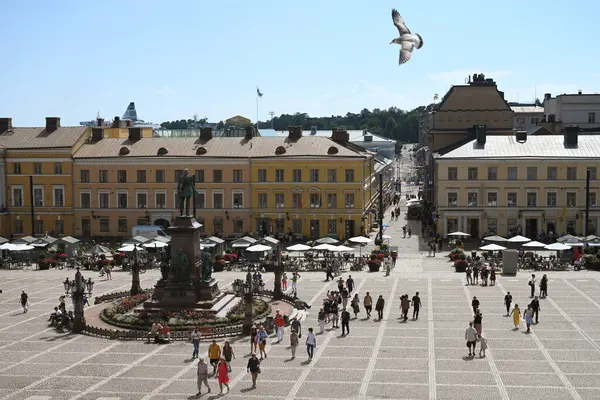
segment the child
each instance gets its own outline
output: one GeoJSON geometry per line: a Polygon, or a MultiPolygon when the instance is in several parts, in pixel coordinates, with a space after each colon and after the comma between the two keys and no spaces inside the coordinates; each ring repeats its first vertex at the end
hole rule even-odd
{"type": "Polygon", "coordinates": [[[485,357],[486,355],[485,353],[488,346],[487,341],[487,339],[481,335],[478,336],[478,340],[480,343],[480,349],[479,356],[481,357],[485,357]]]}
{"type": "Polygon", "coordinates": [[[282,289],[283,291],[287,291],[287,276],[285,272],[283,272],[282,276],[282,280],[281,285],[282,283],[282,289]]]}

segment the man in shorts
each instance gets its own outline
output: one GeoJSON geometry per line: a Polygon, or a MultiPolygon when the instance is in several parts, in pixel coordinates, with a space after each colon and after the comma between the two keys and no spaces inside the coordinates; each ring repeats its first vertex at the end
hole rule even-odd
{"type": "Polygon", "coordinates": [[[211,345],[209,346],[208,353],[210,363],[213,367],[213,376],[216,372],[216,368],[221,356],[221,349],[219,345],[217,344],[216,340],[213,340],[211,345]]]}
{"type": "Polygon", "coordinates": [[[469,350],[469,357],[474,356],[475,356],[475,350],[477,338],[477,332],[475,328],[473,327],[473,323],[469,321],[469,326],[466,330],[465,333],[465,339],[467,342],[467,346],[469,350]]]}

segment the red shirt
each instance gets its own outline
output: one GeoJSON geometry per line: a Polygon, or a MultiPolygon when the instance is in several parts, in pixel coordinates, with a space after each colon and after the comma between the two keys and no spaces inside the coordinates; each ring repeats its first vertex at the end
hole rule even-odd
{"type": "Polygon", "coordinates": [[[280,327],[284,327],[285,323],[285,322],[284,318],[280,315],[278,316],[276,316],[274,321],[277,326],[280,327]]]}

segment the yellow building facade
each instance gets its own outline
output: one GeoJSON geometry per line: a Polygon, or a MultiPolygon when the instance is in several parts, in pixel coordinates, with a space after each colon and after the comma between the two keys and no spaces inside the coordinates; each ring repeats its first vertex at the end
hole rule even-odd
{"type": "Polygon", "coordinates": [[[541,236],[566,234],[585,235],[586,175],[588,168],[592,179],[590,180],[588,234],[597,234],[600,223],[600,209],[597,202],[600,189],[597,173],[600,168],[600,136],[575,134],[568,136],[529,136],[524,143],[519,143],[514,136],[488,136],[484,143],[474,140],[456,149],[435,158],[436,193],[435,204],[438,217],[436,230],[445,236],[451,232],[461,231],[479,238],[491,234],[510,236],[520,234],[535,240],[541,236]]]}

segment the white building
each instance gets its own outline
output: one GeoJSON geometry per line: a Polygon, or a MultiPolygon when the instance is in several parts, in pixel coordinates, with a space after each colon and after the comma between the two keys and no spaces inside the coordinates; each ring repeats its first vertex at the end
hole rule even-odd
{"type": "Polygon", "coordinates": [[[564,94],[552,97],[550,93],[545,94],[544,103],[544,116],[546,121],[560,123],[564,126],[573,126],[577,125],[582,128],[589,128],[600,127],[600,94],[585,94],[580,91],[576,94],[564,94]]]}
{"type": "Polygon", "coordinates": [[[527,131],[528,134],[533,132],[539,128],[538,124],[544,116],[544,108],[533,104],[511,104],[510,105],[514,113],[513,120],[514,129],[521,131],[527,131]]]}

